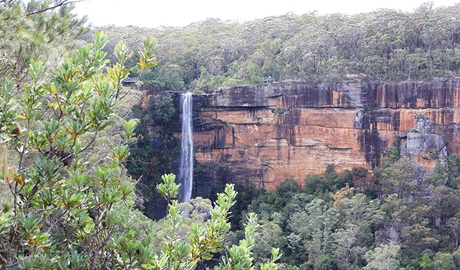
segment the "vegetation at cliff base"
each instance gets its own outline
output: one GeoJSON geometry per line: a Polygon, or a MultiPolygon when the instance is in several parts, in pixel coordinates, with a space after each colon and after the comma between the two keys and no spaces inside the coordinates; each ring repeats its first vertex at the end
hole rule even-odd
{"type": "MultiPolygon", "coordinates": [[[[451,155],[447,171],[442,165],[428,172],[418,165],[404,158],[384,161],[384,165],[374,169],[374,175],[362,167],[338,173],[330,165],[324,174],[307,176],[302,187],[292,179],[287,179],[273,192],[247,187],[240,188],[239,198],[246,197],[244,193],[250,194],[250,203],[241,211],[257,213],[260,225],[255,232],[256,241],[253,250],[255,265],[269,260],[270,248],[278,248],[283,255],[279,260],[281,269],[456,269],[460,268],[458,233],[458,226],[460,194],[457,186],[459,158],[451,155]]],[[[229,237],[229,242],[236,241],[242,234],[238,231],[241,223],[236,220],[232,222],[234,229],[229,237]]]]}

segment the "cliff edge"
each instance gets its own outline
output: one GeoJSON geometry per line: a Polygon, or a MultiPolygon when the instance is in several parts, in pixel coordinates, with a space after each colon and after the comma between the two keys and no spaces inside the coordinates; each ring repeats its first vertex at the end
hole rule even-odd
{"type": "Polygon", "coordinates": [[[195,160],[198,168],[196,179],[206,186],[213,186],[217,183],[238,182],[253,182],[256,186],[273,189],[287,178],[292,177],[301,185],[307,174],[323,173],[328,165],[334,165],[339,170],[363,167],[370,169],[379,165],[381,158],[387,154],[392,147],[401,147],[403,155],[431,168],[438,162],[442,162],[446,151],[460,157],[460,114],[459,100],[460,78],[438,78],[430,82],[422,81],[408,81],[396,83],[376,83],[360,81],[315,84],[301,83],[284,83],[228,88],[211,95],[196,96],[194,100],[194,126],[195,160]],[[417,151],[418,146],[425,147],[417,151]]]}

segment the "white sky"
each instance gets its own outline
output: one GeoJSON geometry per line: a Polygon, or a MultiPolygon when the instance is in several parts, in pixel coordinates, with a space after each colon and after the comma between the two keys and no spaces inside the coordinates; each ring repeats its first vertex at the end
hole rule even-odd
{"type": "MultiPolygon", "coordinates": [[[[289,12],[297,14],[304,14],[315,10],[320,14],[325,14],[338,12],[348,14],[374,11],[379,8],[390,8],[405,11],[412,11],[428,0],[275,0],[197,0],[84,0],[76,4],[76,12],[82,15],[88,15],[91,23],[96,26],[102,26],[111,24],[119,26],[130,25],[150,27],[169,26],[185,26],[193,22],[203,21],[208,18],[219,18],[225,20],[245,21],[270,16],[283,15],[289,12]]],[[[433,0],[435,7],[453,5],[460,0],[433,0]]]]}

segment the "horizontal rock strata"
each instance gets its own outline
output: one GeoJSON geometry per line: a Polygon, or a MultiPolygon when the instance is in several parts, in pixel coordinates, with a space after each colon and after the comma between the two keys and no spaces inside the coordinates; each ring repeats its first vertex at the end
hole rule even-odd
{"type": "MultiPolygon", "coordinates": [[[[382,83],[358,82],[326,83],[319,84],[285,83],[223,89],[215,94],[195,97],[194,137],[195,141],[195,158],[197,163],[204,166],[204,177],[223,183],[228,182],[250,182],[269,189],[273,189],[286,178],[292,177],[301,184],[307,174],[323,173],[328,165],[334,164],[339,171],[359,166],[371,169],[379,164],[382,157],[386,155],[391,147],[399,146],[400,134],[405,134],[415,128],[418,115],[424,115],[431,124],[433,129],[445,139],[450,153],[460,155],[459,129],[460,125],[459,90],[460,79],[437,79],[430,82],[418,82],[382,83]]],[[[433,167],[436,160],[426,155],[420,156],[427,151],[406,151],[408,157],[418,161],[429,167],[433,167]]],[[[437,146],[430,151],[446,151],[437,146]]],[[[437,156],[433,152],[431,157],[437,156]]]]}

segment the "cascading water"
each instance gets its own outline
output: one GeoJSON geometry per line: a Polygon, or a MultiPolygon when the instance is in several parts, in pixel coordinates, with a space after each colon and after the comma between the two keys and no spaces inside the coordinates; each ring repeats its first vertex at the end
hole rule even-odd
{"type": "Polygon", "coordinates": [[[181,198],[180,196],[182,202],[189,202],[191,198],[192,193],[193,181],[193,140],[192,117],[192,93],[188,92],[181,95],[182,124],[181,156],[179,178],[181,182],[181,198]]]}

